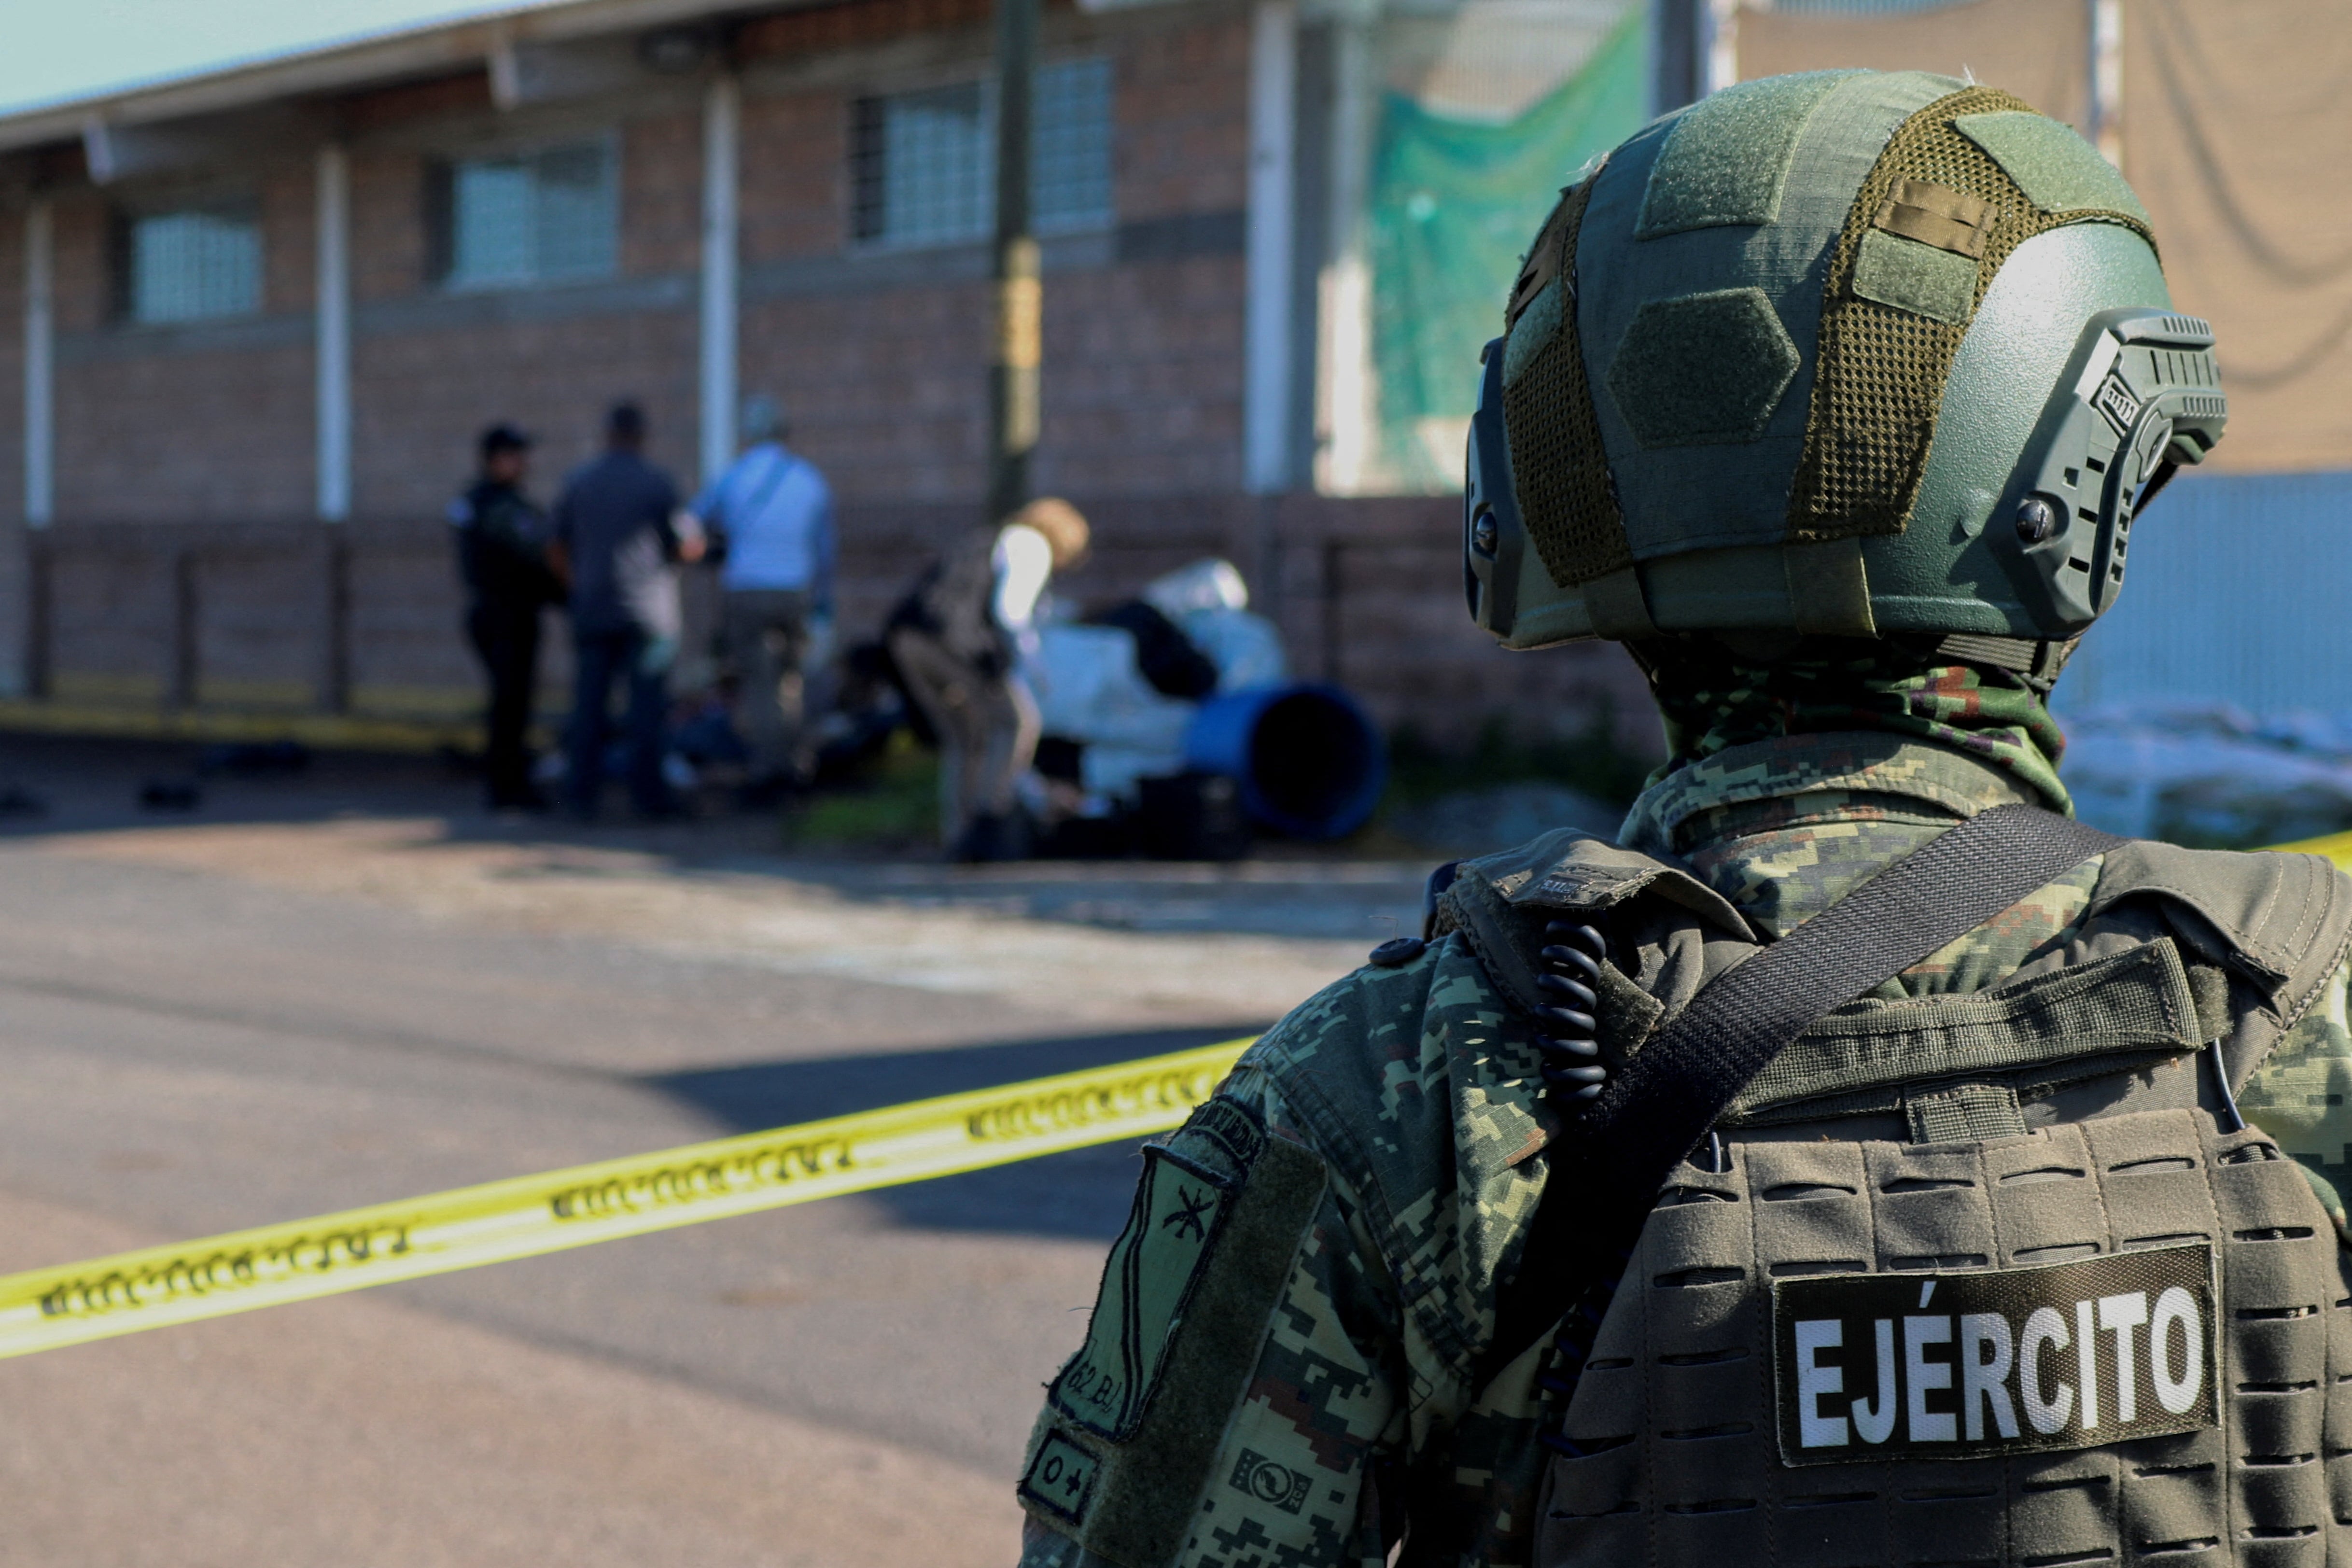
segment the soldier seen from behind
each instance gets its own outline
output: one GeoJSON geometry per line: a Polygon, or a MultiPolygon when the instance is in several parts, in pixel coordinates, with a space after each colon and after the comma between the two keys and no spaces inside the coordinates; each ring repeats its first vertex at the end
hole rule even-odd
{"type": "Polygon", "coordinates": [[[548,804],[532,781],[528,736],[532,716],[542,610],[563,602],[563,589],[549,563],[551,526],[523,492],[531,441],[512,425],[500,423],[488,427],[479,438],[479,477],[447,509],[467,595],[466,635],[484,667],[488,684],[484,765],[488,805],[494,810],[543,810],[548,804]]]}
{"type": "Polygon", "coordinates": [[[2167,547],[2155,492],[2220,438],[2226,413],[2207,323],[2173,310],[2147,212],[2126,182],[2074,132],[1993,88],[1924,74],[1834,71],[1746,82],[1652,123],[1569,187],[1537,236],[1481,366],[1463,542],[1472,616],[1510,648],[1615,639],[1648,676],[1671,752],[1612,842],[1567,828],[1442,876],[1423,938],[1400,938],[1275,1026],[1145,1168],[1082,1344],[1050,1384],[1019,1481],[1029,1566],[1492,1564],[1534,1568],[2332,1563],[2350,1547],[2352,1283],[2343,1258],[2352,883],[2315,856],[2211,852],[2112,838],[2074,822],[2048,697],[2071,649],[2122,589],[2130,546],[2167,547]]]}

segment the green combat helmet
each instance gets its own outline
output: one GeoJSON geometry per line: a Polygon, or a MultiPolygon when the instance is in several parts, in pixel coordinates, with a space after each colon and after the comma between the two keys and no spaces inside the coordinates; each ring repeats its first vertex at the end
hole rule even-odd
{"type": "Polygon", "coordinates": [[[1465,583],[1475,619],[1510,647],[1687,632],[1888,637],[1924,633],[1954,656],[2053,678],[2065,648],[2116,598],[2134,516],[2179,465],[2201,461],[2226,422],[2207,322],[2172,311],[2147,213],[2125,180],[2073,131],[1999,90],[1924,73],[1824,71],[1745,82],[1650,124],[1567,190],[1538,236],[1507,305],[1505,337],[1489,345],[1468,451],[1465,583]]]}

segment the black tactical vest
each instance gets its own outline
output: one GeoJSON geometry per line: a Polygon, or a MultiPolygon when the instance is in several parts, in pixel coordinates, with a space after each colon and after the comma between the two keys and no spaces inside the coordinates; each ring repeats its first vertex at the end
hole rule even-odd
{"type": "MultiPolygon", "coordinates": [[[[2352,884],[2317,857],[2221,854],[2134,843],[2107,855],[2078,934],[2066,947],[1978,994],[1850,1004],[1812,1026],[1751,1083],[1721,1124],[1722,1155],[1681,1165],[1656,1199],[1578,1380],[1538,1508],[1538,1568],[1715,1568],[1754,1562],[1822,1568],[1968,1564],[2327,1564],[2352,1546],[2352,1282],[2332,1223],[2297,1166],[2226,1103],[2309,1004],[2352,944],[2352,884]]],[[[1465,868],[1443,905],[1502,987],[1532,1008],[1537,931],[1565,910],[1607,925],[1613,952],[1601,983],[1601,1048],[1622,1060],[1755,941],[1733,907],[1685,872],[1633,852],[1565,833],[1465,868]]]]}

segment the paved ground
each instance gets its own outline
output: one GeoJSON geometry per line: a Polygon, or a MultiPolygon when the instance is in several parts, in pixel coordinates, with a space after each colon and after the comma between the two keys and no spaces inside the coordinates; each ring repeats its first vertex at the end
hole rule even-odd
{"type": "MultiPolygon", "coordinates": [[[[47,814],[0,817],[1,1269],[17,1268],[1228,1037],[1260,1026],[1416,915],[1421,867],[1299,858],[1230,868],[1055,866],[964,872],[901,863],[785,859],[759,822],[560,833],[492,821],[430,766],[327,760],[299,779],[214,782],[192,814],[136,810],[141,783],[186,773],[188,752],[0,737],[0,778],[45,800],[47,814]]],[[[1008,1485],[1041,1384],[1079,1334],[1104,1247],[1123,1215],[1132,1155],[1110,1149],[0,1363],[0,1505],[13,1561],[203,1565],[1004,1563],[1018,1534],[1008,1485]]]]}

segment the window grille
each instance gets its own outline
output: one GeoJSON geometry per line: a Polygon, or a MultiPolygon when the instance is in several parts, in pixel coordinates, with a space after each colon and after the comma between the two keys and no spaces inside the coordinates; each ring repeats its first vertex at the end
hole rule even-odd
{"type": "Polygon", "coordinates": [[[444,283],[454,289],[492,289],[610,276],[616,268],[618,246],[617,158],[609,140],[549,148],[527,153],[461,161],[449,169],[446,184],[448,252],[444,283]]]}
{"type": "Polygon", "coordinates": [[[172,323],[254,313],[261,305],[261,241],[257,218],[249,212],[215,209],[182,211],[137,216],[129,221],[127,301],[130,319],[142,323],[172,323]]]}
{"type": "MultiPolygon", "coordinates": [[[[894,247],[918,247],[975,242],[989,237],[994,224],[994,111],[992,84],[971,82],[857,100],[852,139],[853,230],[858,241],[894,247]]],[[[1089,58],[1040,66],[1034,81],[1032,161],[1033,224],[1040,234],[1066,233],[1105,226],[1112,220],[1112,77],[1108,59],[1089,58]]]]}
{"type": "Polygon", "coordinates": [[[992,226],[993,168],[990,117],[979,84],[969,83],[874,100],[866,139],[868,171],[859,185],[873,205],[861,216],[860,237],[908,247],[955,243],[983,238],[992,226]]]}
{"type": "Polygon", "coordinates": [[[1035,76],[1032,165],[1034,225],[1040,233],[1070,232],[1108,226],[1112,218],[1112,62],[1099,57],[1040,67],[1035,76]]]}

